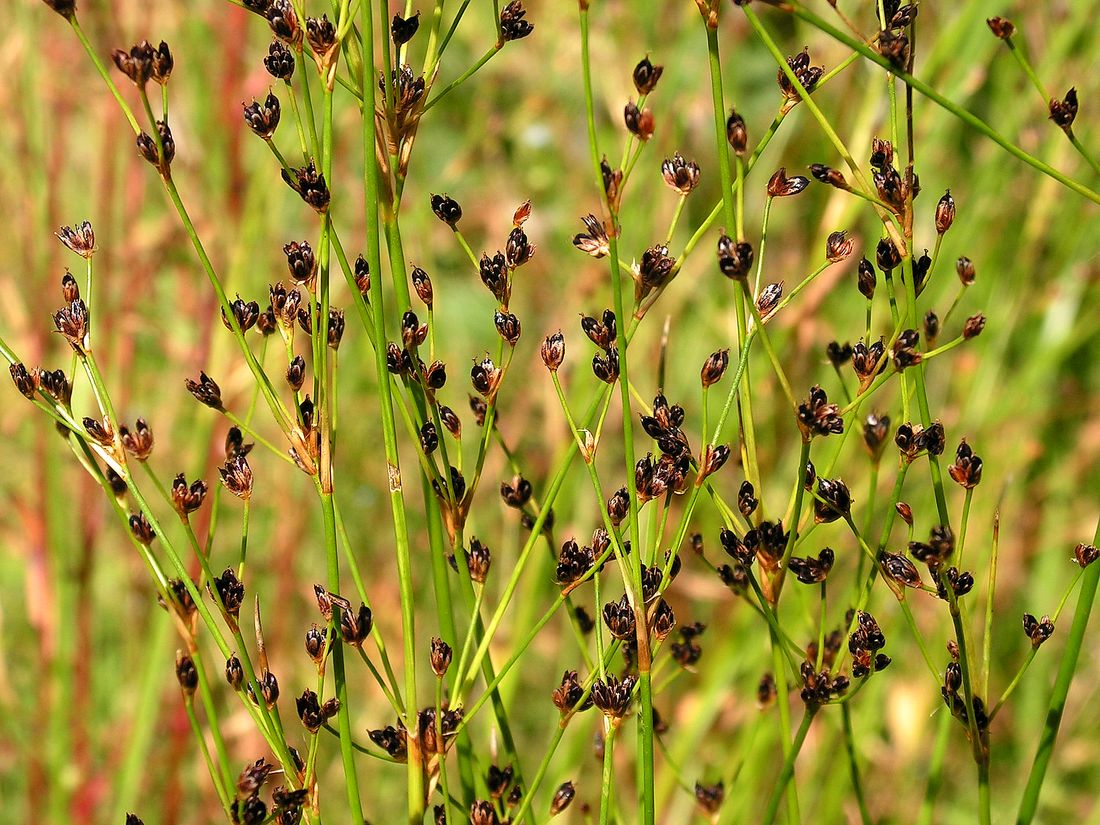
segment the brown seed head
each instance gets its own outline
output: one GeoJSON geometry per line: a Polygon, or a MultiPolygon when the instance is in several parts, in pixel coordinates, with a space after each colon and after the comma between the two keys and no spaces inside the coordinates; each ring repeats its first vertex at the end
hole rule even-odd
{"type": "Polygon", "coordinates": [[[805,190],[809,184],[809,179],[803,176],[787,177],[785,168],[781,167],[772,175],[767,186],[767,192],[770,197],[784,197],[796,195],[805,190]]]}
{"type": "Polygon", "coordinates": [[[140,513],[130,514],[128,521],[131,533],[137,541],[146,546],[150,545],[157,535],[144,515],[140,513]]]}
{"type": "Polygon", "coordinates": [[[198,687],[198,674],[192,658],[177,649],[175,670],[177,679],[181,689],[186,697],[191,698],[198,687]]]}
{"type": "Polygon", "coordinates": [[[719,382],[723,377],[729,365],[729,349],[723,349],[714,352],[709,355],[702,367],[700,373],[701,382],[704,389],[709,387],[719,382]]]}
{"type": "Polygon", "coordinates": [[[857,286],[861,294],[868,300],[872,300],[874,295],[877,284],[877,274],[871,262],[866,258],[862,258],[859,263],[857,271],[857,286]]]}
{"type": "Polygon", "coordinates": [[[560,367],[563,362],[565,354],[565,345],[564,336],[560,330],[544,338],[540,352],[545,367],[551,372],[556,372],[560,367]]]}
{"type": "Polygon", "coordinates": [[[1085,568],[1095,562],[1100,556],[1100,550],[1091,544],[1079,543],[1074,550],[1074,559],[1081,568],[1085,568]]]}
{"type": "Polygon", "coordinates": [[[514,0],[501,10],[499,22],[499,42],[504,43],[525,38],[533,32],[534,26],[525,19],[526,10],[520,0],[514,0]]]}
{"type": "Polygon", "coordinates": [[[187,388],[187,392],[194,396],[199,401],[212,409],[216,409],[220,411],[224,409],[221,405],[221,389],[212,377],[201,371],[197,382],[194,378],[186,378],[184,384],[187,388]]]}
{"type": "Polygon", "coordinates": [[[152,62],[152,72],[151,76],[154,81],[163,86],[168,82],[174,67],[174,59],[167,43],[162,40],[153,55],[152,62]]]}
{"type": "Polygon", "coordinates": [[[647,55],[634,68],[632,76],[635,87],[639,95],[647,95],[654,90],[663,72],[663,66],[652,64],[647,55]]]}
{"type": "Polygon", "coordinates": [[[458,222],[462,216],[462,210],[457,201],[447,195],[432,194],[430,200],[432,209],[438,219],[455,229],[458,222]]]}
{"type": "Polygon", "coordinates": [[[747,153],[748,147],[748,137],[746,124],[742,116],[735,111],[732,110],[726,121],[726,134],[727,140],[736,155],[743,157],[747,153]]]}
{"type": "Polygon", "coordinates": [[[227,460],[225,464],[219,468],[219,474],[224,485],[232,494],[245,501],[250,500],[253,489],[253,475],[245,454],[239,454],[227,460]]]}
{"type": "Polygon", "coordinates": [[[420,11],[407,18],[403,18],[399,14],[395,14],[392,19],[390,29],[391,33],[391,37],[395,45],[399,47],[410,41],[418,30],[419,26],[420,11]]]}
{"type": "Polygon", "coordinates": [[[296,169],[283,169],[281,173],[283,180],[301,197],[304,202],[320,214],[326,213],[330,200],[330,193],[324,175],[319,171],[312,160],[306,166],[296,169]]]}
{"type": "Polygon", "coordinates": [[[73,252],[86,259],[90,259],[96,250],[96,242],[94,230],[90,222],[86,220],[74,226],[63,226],[55,234],[62,243],[73,252]]]}
{"type": "Polygon", "coordinates": [[[1075,88],[1071,88],[1062,100],[1051,99],[1049,103],[1049,118],[1068,134],[1077,115],[1078,109],[1078,96],[1075,88]]]}
{"type": "Polygon", "coordinates": [[[76,352],[82,352],[86,349],[90,320],[89,311],[83,300],[78,299],[53,313],[53,321],[56,329],[67,341],[76,352]]]}
{"type": "Polygon", "coordinates": [[[556,816],[562,813],[569,807],[576,795],[575,784],[571,781],[565,781],[556,790],[551,802],[549,811],[551,816],[556,816]]]}
{"type": "Polygon", "coordinates": [[[276,37],[288,46],[294,49],[298,49],[302,46],[304,38],[304,32],[290,0],[272,0],[266,12],[266,16],[272,32],[276,37]]]}
{"type": "Polygon", "coordinates": [[[956,263],[956,271],[961,282],[964,286],[968,286],[974,283],[976,276],[975,266],[969,258],[963,256],[958,259],[956,263]]]}
{"type": "Polygon", "coordinates": [[[810,170],[813,177],[820,182],[847,192],[850,188],[843,174],[838,170],[823,164],[811,164],[810,170]]]}
{"type": "Polygon", "coordinates": [[[116,49],[111,52],[111,57],[117,68],[133,82],[139,88],[143,87],[152,76],[155,50],[148,41],[143,40],[126,51],[121,49],[116,49]]]}
{"type": "Polygon", "coordinates": [[[998,38],[1007,41],[1015,34],[1015,27],[1012,22],[1002,17],[996,16],[987,19],[987,25],[992,33],[998,38]]]}
{"type": "Polygon", "coordinates": [[[179,473],[173,481],[171,495],[174,507],[182,518],[199,509],[208,491],[206,483],[200,479],[193,481],[189,486],[183,474],[179,473]]]}
{"type": "MultiPolygon", "coordinates": [[[[69,21],[75,17],[76,9],[76,0],[42,0],[48,7],[69,21]]],[[[132,825],[129,821],[129,817],[133,817],[137,821],[137,825],[142,825],[141,821],[136,818],[133,814],[129,814],[127,818],[127,825],[132,825]]]]}
{"type": "Polygon", "coordinates": [[[453,654],[451,646],[438,637],[434,637],[431,641],[430,658],[430,663],[433,671],[438,678],[442,679],[445,675],[451,663],[453,654]]]}
{"type": "Polygon", "coordinates": [[[725,795],[724,786],[722,782],[711,785],[706,785],[700,782],[696,782],[694,792],[696,803],[703,812],[708,815],[713,815],[717,813],[723,803],[725,795]]]}
{"type": "Polygon", "coordinates": [[[276,39],[270,43],[268,55],[263,58],[264,66],[270,75],[274,78],[289,82],[293,75],[296,63],[293,54],[280,40],[276,39]]]}
{"type": "Polygon", "coordinates": [[[678,151],[672,158],[666,158],[662,164],[662,173],[664,181],[669,187],[682,195],[688,195],[696,188],[700,179],[700,170],[698,164],[693,161],[686,161],[678,151]]]}
{"type": "Polygon", "coordinates": [[[169,126],[166,122],[157,120],[156,126],[161,146],[163,150],[163,159],[157,144],[157,140],[144,131],[137,136],[135,143],[139,152],[145,160],[155,167],[163,177],[168,177],[170,166],[174,159],[176,149],[173,135],[169,126]]]}
{"type": "Polygon", "coordinates": [[[153,450],[153,432],[145,422],[145,418],[139,418],[132,431],[124,426],[119,428],[119,436],[122,440],[122,447],[139,461],[147,461],[153,450]]]}
{"type": "Polygon", "coordinates": [[[242,104],[245,123],[255,135],[265,140],[271,140],[280,122],[281,113],[279,100],[270,92],[262,104],[254,98],[251,103],[242,104]]]}
{"type": "Polygon", "coordinates": [[[16,387],[20,393],[30,400],[34,400],[39,383],[36,379],[38,375],[37,370],[30,373],[20,361],[9,366],[9,372],[16,387]]]}
{"type": "Polygon", "coordinates": [[[717,248],[717,254],[719,269],[726,277],[735,280],[743,279],[747,277],[751,269],[754,257],[752,245],[744,241],[735,243],[729,236],[724,233],[719,236],[717,248]]]}
{"type": "Polygon", "coordinates": [[[634,101],[629,101],[624,108],[624,122],[628,131],[643,142],[648,140],[652,137],[655,126],[655,119],[651,109],[640,109],[634,101]]]}
{"type": "Polygon", "coordinates": [[[964,325],[963,332],[963,338],[969,340],[978,336],[984,331],[986,320],[984,314],[978,313],[968,318],[964,325]]]}
{"type": "Polygon", "coordinates": [[[826,259],[832,263],[837,263],[842,261],[851,255],[854,249],[854,240],[850,238],[847,231],[837,231],[830,234],[827,239],[826,246],[826,259]]]}
{"type": "Polygon", "coordinates": [[[942,235],[950,229],[955,219],[956,211],[955,203],[948,189],[937,204],[935,215],[935,223],[938,234],[942,235]]]}

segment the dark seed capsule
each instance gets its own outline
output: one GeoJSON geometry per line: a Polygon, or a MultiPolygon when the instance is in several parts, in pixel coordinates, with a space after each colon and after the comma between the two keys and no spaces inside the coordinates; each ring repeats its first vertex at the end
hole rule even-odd
{"type": "Polygon", "coordinates": [[[556,372],[563,362],[565,353],[565,346],[564,337],[560,330],[559,331],[546,337],[542,344],[540,353],[544,364],[547,369],[552,372],[556,372]]]}
{"type": "Polygon", "coordinates": [[[1015,33],[1015,27],[1012,22],[1002,17],[997,16],[986,19],[987,25],[996,38],[1008,41],[1015,33]]]}
{"type": "Polygon", "coordinates": [[[891,271],[901,264],[901,254],[891,239],[884,237],[878,243],[876,250],[876,259],[879,269],[886,271],[891,271]]]}
{"type": "Polygon", "coordinates": [[[430,663],[433,671],[437,677],[442,679],[445,675],[451,663],[453,654],[451,646],[438,637],[434,637],[431,641],[430,658],[430,663]]]}
{"type": "Polygon", "coordinates": [[[293,53],[277,38],[270,43],[268,55],[263,58],[264,65],[269,74],[274,78],[289,82],[293,75],[295,67],[295,61],[293,53]]]}
{"type": "MultiPolygon", "coordinates": [[[[71,19],[75,15],[76,9],[76,0],[43,0],[48,7],[66,19],[71,19]]],[[[143,825],[143,823],[133,814],[128,814],[126,825],[143,825]],[[131,824],[131,818],[135,821],[131,824]]]]}
{"type": "Polygon", "coordinates": [[[20,393],[30,400],[34,400],[37,389],[37,383],[32,375],[22,363],[15,363],[10,365],[9,369],[13,382],[20,393]]]}
{"type": "Polygon", "coordinates": [[[283,179],[301,198],[305,203],[321,215],[328,210],[330,199],[330,193],[324,175],[319,171],[312,160],[305,167],[287,170],[283,169],[281,173],[283,179]]]}
{"type": "Polygon", "coordinates": [[[1078,98],[1076,88],[1071,88],[1062,100],[1051,99],[1049,103],[1049,116],[1052,121],[1066,132],[1070,132],[1078,111],[1078,98]]]}
{"type": "Polygon", "coordinates": [[[850,188],[843,174],[838,170],[823,164],[812,164],[810,167],[811,175],[818,181],[842,190],[847,190],[850,188]]]}
{"type": "Polygon", "coordinates": [[[974,283],[976,276],[976,270],[971,260],[964,256],[958,259],[956,263],[956,271],[961,283],[966,287],[974,283]]]}
{"type": "Polygon", "coordinates": [[[634,68],[632,76],[635,87],[639,95],[647,95],[654,90],[663,72],[663,66],[652,64],[647,55],[634,68]]]}
{"type": "Polygon", "coordinates": [[[787,177],[785,168],[781,167],[772,175],[767,186],[767,192],[770,197],[786,197],[796,195],[805,190],[809,184],[809,179],[803,176],[787,177]]]}
{"type": "Polygon", "coordinates": [[[225,677],[228,684],[235,690],[240,690],[244,680],[244,675],[243,666],[240,660],[236,655],[232,655],[227,659],[225,669],[225,677]]]}
{"type": "MultiPolygon", "coordinates": [[[[96,249],[95,240],[95,234],[91,223],[86,220],[74,227],[64,226],[55,233],[56,237],[69,249],[84,258],[89,259],[96,249]]],[[[80,295],[73,298],[66,297],[66,303],[70,303],[80,295]]]]}
{"type": "Polygon", "coordinates": [[[846,342],[843,345],[836,341],[830,341],[826,348],[826,355],[832,365],[837,368],[851,360],[853,350],[851,344],[846,342]]]}
{"type": "Polygon", "coordinates": [[[964,325],[963,332],[963,338],[969,340],[978,336],[985,330],[986,319],[983,314],[979,313],[968,318],[964,325]]]}
{"type": "Polygon", "coordinates": [[[243,104],[243,114],[245,122],[253,133],[264,140],[270,140],[274,134],[280,122],[280,104],[278,98],[269,93],[263,103],[254,100],[249,104],[243,104]]]}
{"type": "Polygon", "coordinates": [[[955,203],[950,193],[948,189],[937,204],[935,216],[935,223],[938,234],[942,235],[950,229],[955,219],[956,211],[955,203]]]}
{"type": "Polygon", "coordinates": [[[193,695],[198,686],[198,674],[192,658],[181,651],[177,651],[176,656],[176,663],[175,670],[177,679],[181,689],[185,695],[189,697],[193,695]]]}
{"type": "Polygon", "coordinates": [[[396,46],[400,46],[410,41],[417,31],[419,27],[419,21],[420,13],[416,12],[415,14],[407,18],[402,18],[399,14],[395,14],[391,22],[391,36],[393,41],[396,46]]]}
{"type": "Polygon", "coordinates": [[[724,375],[729,365],[729,349],[723,349],[712,353],[705,361],[700,374],[702,386],[707,388],[720,381],[724,375]]]}
{"type": "Polygon", "coordinates": [[[1075,548],[1073,557],[1076,562],[1081,568],[1085,568],[1095,562],[1100,556],[1100,550],[1091,544],[1079,543],[1075,548]]]}
{"type": "Polygon", "coordinates": [[[628,131],[643,142],[648,140],[652,137],[655,127],[655,119],[651,109],[641,109],[631,100],[624,108],[624,122],[628,131]]]}
{"type": "Polygon", "coordinates": [[[665,183],[672,189],[682,195],[688,195],[695,189],[700,180],[700,167],[693,161],[688,161],[678,152],[671,158],[666,158],[662,164],[662,175],[665,183]]]}
{"type": "Polygon", "coordinates": [[[430,309],[432,308],[434,299],[434,293],[431,280],[427,273],[422,269],[418,267],[414,267],[411,274],[411,278],[414,289],[421,301],[430,309]]]}
{"type": "Polygon", "coordinates": [[[566,810],[570,805],[575,797],[576,793],[574,783],[570,781],[566,781],[557,788],[552,799],[549,810],[551,816],[557,816],[566,810]]]}
{"type": "Polygon", "coordinates": [[[735,111],[732,110],[726,122],[726,134],[727,140],[734,152],[739,156],[744,156],[748,148],[748,137],[746,125],[742,116],[735,111]]]}
{"type": "Polygon", "coordinates": [[[519,320],[514,314],[497,310],[494,315],[494,323],[498,333],[509,345],[514,347],[521,335],[521,325],[519,320]]]}
{"type": "Polygon", "coordinates": [[[170,77],[174,67],[174,60],[169,47],[165,41],[161,41],[154,54],[152,64],[152,79],[161,85],[165,85],[170,77]]]}
{"type": "Polygon", "coordinates": [[[526,10],[520,0],[514,0],[501,10],[499,21],[499,35],[501,43],[518,40],[526,37],[533,32],[534,26],[525,19],[526,10]]]}
{"type": "Polygon", "coordinates": [[[877,284],[877,276],[874,267],[867,258],[863,258],[859,263],[857,271],[857,285],[860,292],[867,300],[872,300],[874,295],[877,284]]]}

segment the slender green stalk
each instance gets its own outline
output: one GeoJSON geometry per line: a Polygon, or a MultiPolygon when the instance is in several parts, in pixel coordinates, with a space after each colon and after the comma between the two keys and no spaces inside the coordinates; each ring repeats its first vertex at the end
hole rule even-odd
{"type": "Polygon", "coordinates": [[[780,773],[768,802],[765,814],[761,821],[765,825],[772,825],[775,820],[780,802],[793,777],[795,764],[798,756],[816,712],[817,708],[807,708],[795,736],[794,740],[785,756],[785,760],[780,773]]]}
{"type": "MultiPolygon", "coordinates": [[[[636,620],[638,649],[637,653],[640,705],[638,728],[639,754],[641,765],[641,822],[645,825],[652,825],[655,818],[653,770],[654,762],[651,657],[648,623],[642,596],[641,571],[641,545],[638,513],[639,507],[634,469],[633,418],[629,389],[630,384],[629,371],[628,340],[624,335],[619,345],[619,376],[625,468],[629,501],[631,546],[635,549],[630,557],[633,579],[631,592],[636,620]]],[[[618,231],[615,207],[603,187],[595,122],[589,46],[589,14],[587,4],[580,5],[581,52],[589,142],[595,183],[604,196],[604,200],[612,219],[612,225],[609,233],[611,288],[616,317],[623,323],[626,318],[617,242],[618,231]]]]}
{"type": "Polygon", "coordinates": [[[928,778],[925,792],[919,812],[918,825],[932,825],[935,807],[935,800],[943,780],[943,772],[946,760],[952,726],[952,717],[945,709],[941,709],[937,726],[936,739],[929,764],[928,778]]]}
{"type": "MultiPolygon", "coordinates": [[[[708,61],[711,84],[712,110],[719,169],[723,195],[723,212],[727,226],[735,231],[738,225],[733,193],[734,183],[726,134],[726,119],[717,28],[705,24],[708,48],[708,61]]],[[[751,381],[746,374],[745,389],[738,395],[738,409],[742,435],[747,479],[753,484],[758,496],[762,497],[763,489],[758,465],[754,419],[752,409],[751,381]]],[[[747,347],[747,328],[745,298],[741,290],[734,288],[734,312],[737,330],[737,340],[739,347],[747,347]]],[[[739,174],[739,180],[743,181],[743,176],[739,174]]]]}
{"type": "Polygon", "coordinates": [[[230,816],[230,800],[217,766],[211,757],[204,735],[195,713],[192,697],[185,697],[184,704],[192,732],[198,744],[209,774],[226,815],[230,816]]]}
{"type": "MultiPolygon", "coordinates": [[[[994,512],[993,530],[985,610],[985,621],[983,637],[983,650],[981,676],[983,696],[989,697],[988,689],[989,674],[992,657],[993,611],[995,596],[999,554],[999,538],[1000,516],[999,509],[994,512]]],[[[967,489],[967,504],[969,504],[971,490],[967,489]]]]}
{"type": "MultiPolygon", "coordinates": [[[[1067,698],[1084,642],[1088,624],[1100,581],[1100,564],[1092,563],[1085,571],[1075,613],[1048,707],[1047,716],[1017,815],[1017,825],[1028,825],[1035,817],[1041,792],[1061,724],[1067,698]]],[[[1092,539],[1093,544],[1100,542],[1100,519],[1092,539]]]]}
{"type": "Polygon", "coordinates": [[[791,0],[787,6],[794,15],[842,43],[868,60],[893,73],[913,89],[998,145],[1016,158],[1082,196],[1095,203],[1100,203],[1100,194],[1072,179],[1018,147],[978,117],[936,91],[933,87],[917,78],[910,73],[899,69],[871,48],[836,28],[795,0],[791,0]]]}
{"type": "Polygon", "coordinates": [[[442,98],[469,79],[481,69],[492,57],[498,53],[503,46],[503,42],[497,42],[486,51],[480,59],[461,75],[436,94],[431,97],[425,105],[423,111],[425,113],[438,103],[442,98]]]}
{"type": "Polygon", "coordinates": [[[841,709],[845,748],[853,790],[859,810],[862,825],[870,825],[873,821],[868,808],[862,782],[855,745],[855,738],[852,724],[850,707],[847,702],[842,704],[841,709]]]}
{"type": "MultiPolygon", "coordinates": [[[[1044,106],[1049,105],[1050,99],[1037,74],[1021,48],[1015,41],[1015,37],[1008,37],[1002,39],[1037,91],[1044,106]]],[[[1083,146],[1073,131],[1072,126],[1064,130],[1073,147],[1096,173],[1100,174],[1100,163],[1083,146]]]]}
{"type": "Polygon", "coordinates": [[[604,724],[603,757],[603,766],[599,818],[599,825],[607,825],[615,815],[613,811],[614,761],[614,747],[618,730],[618,724],[604,724]]]}
{"type": "MultiPolygon", "coordinates": [[[[405,695],[408,718],[405,729],[413,730],[411,711],[417,706],[415,620],[411,556],[389,375],[386,364],[386,346],[381,277],[371,278],[370,307],[373,313],[375,362],[380,398],[380,411],[387,466],[389,496],[393,521],[401,602],[402,629],[404,642],[405,695]]],[[[379,173],[375,162],[376,122],[374,117],[363,117],[364,196],[367,215],[368,263],[373,274],[382,272],[378,217],[380,200],[379,173]]],[[[374,111],[376,86],[373,80],[374,52],[374,2],[364,2],[361,6],[361,25],[364,41],[363,75],[361,80],[368,111],[374,111]]],[[[408,822],[420,822],[425,804],[421,758],[417,750],[415,738],[410,737],[407,769],[408,822]]]]}

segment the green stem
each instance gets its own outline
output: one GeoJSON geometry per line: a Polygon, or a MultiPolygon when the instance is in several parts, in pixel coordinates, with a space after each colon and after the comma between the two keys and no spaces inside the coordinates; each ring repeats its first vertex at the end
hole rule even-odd
{"type": "Polygon", "coordinates": [[[618,726],[617,719],[615,724],[604,725],[604,741],[603,745],[604,751],[599,821],[599,825],[608,825],[612,818],[612,793],[614,781],[614,775],[613,752],[618,726]]]}
{"type": "MultiPolygon", "coordinates": [[[[373,314],[376,372],[380,397],[380,413],[387,465],[388,488],[393,522],[401,602],[401,613],[404,648],[405,694],[407,713],[406,730],[414,730],[412,709],[416,707],[416,659],[414,597],[410,546],[401,476],[390,380],[386,364],[386,346],[383,309],[381,253],[378,226],[378,211],[381,201],[377,165],[375,160],[376,118],[368,115],[364,120],[363,147],[364,169],[364,195],[367,214],[368,263],[371,271],[370,308],[373,314]]],[[[360,8],[364,43],[363,75],[361,81],[368,113],[375,109],[376,87],[373,78],[374,54],[374,2],[364,2],[360,8]]],[[[407,763],[408,822],[413,823],[422,820],[425,803],[420,755],[415,746],[415,739],[411,738],[407,763]]],[[[387,74],[385,86],[391,88],[387,74]]]]}
{"type": "MultiPolygon", "coordinates": [[[[623,335],[619,347],[619,376],[625,468],[630,509],[630,533],[633,552],[629,559],[633,577],[632,587],[638,646],[637,657],[640,705],[638,726],[639,756],[641,763],[641,822],[645,825],[653,825],[655,814],[653,771],[654,763],[651,656],[646,615],[642,595],[641,572],[641,549],[637,494],[634,469],[633,418],[629,390],[629,365],[627,337],[623,335]]],[[[589,43],[589,14],[587,4],[581,4],[580,12],[581,53],[589,143],[593,165],[594,179],[599,191],[604,193],[604,200],[611,217],[612,226],[609,233],[611,284],[615,312],[620,324],[624,324],[627,317],[624,309],[623,288],[618,258],[618,222],[614,204],[607,197],[603,187],[595,122],[589,43]]]]}
{"type": "Polygon", "coordinates": [[[198,744],[209,774],[227,817],[230,812],[230,800],[222,781],[220,773],[211,756],[202,730],[195,713],[192,697],[185,697],[184,702],[185,708],[193,734],[198,744]]]}
{"type": "MultiPolygon", "coordinates": [[[[1020,805],[1016,825],[1028,825],[1033,819],[1038,808],[1040,795],[1061,723],[1066,701],[1084,642],[1087,628],[1100,580],[1100,564],[1092,563],[1085,571],[1074,617],[1050,700],[1044,727],[1020,805]]],[[[1100,522],[1099,520],[1092,540],[1094,545],[1100,541],[1100,522]]]]}
{"type": "Polygon", "coordinates": [[[841,709],[845,748],[853,788],[860,813],[861,825],[870,825],[873,821],[866,802],[855,746],[855,741],[849,703],[843,703],[841,709]]]}
{"type": "Polygon", "coordinates": [[[431,97],[425,105],[423,111],[425,113],[438,103],[442,98],[469,79],[475,74],[495,55],[499,52],[504,44],[499,42],[491,46],[480,59],[461,75],[436,94],[431,97]]]}
{"type": "MultiPolygon", "coordinates": [[[[723,196],[723,213],[728,227],[735,231],[739,225],[734,203],[734,181],[730,161],[725,125],[726,116],[722,82],[722,73],[717,28],[706,27],[711,86],[712,108],[716,145],[723,196]]],[[[751,381],[746,380],[744,392],[738,395],[738,410],[740,418],[747,478],[754,486],[759,497],[763,492],[757,457],[754,419],[752,411],[751,381]]],[[[747,346],[747,329],[745,305],[745,298],[741,290],[735,290],[734,301],[738,344],[742,347],[747,346]]]]}
{"type": "Polygon", "coordinates": [[[1094,203],[1100,203],[1100,194],[1079,183],[1021,149],[999,133],[975,115],[943,96],[931,86],[905,71],[898,68],[868,46],[833,26],[795,0],[790,0],[788,7],[794,15],[847,46],[867,59],[894,74],[912,88],[1000,146],[1011,155],[1094,203]]]}
{"type": "MultiPolygon", "coordinates": [[[[788,785],[791,781],[794,774],[795,762],[804,742],[812,721],[816,712],[816,708],[807,708],[799,727],[795,735],[794,742],[790,745],[780,774],[770,797],[765,815],[761,821],[765,825],[772,825],[775,820],[780,802],[788,785]]],[[[781,694],[778,701],[785,702],[785,697],[781,694]]]]}

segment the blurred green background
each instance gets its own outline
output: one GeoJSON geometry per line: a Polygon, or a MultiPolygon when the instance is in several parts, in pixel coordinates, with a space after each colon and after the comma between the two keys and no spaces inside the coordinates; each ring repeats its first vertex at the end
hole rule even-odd
{"type": "MultiPolygon", "coordinates": [[[[951,262],[966,254],[979,273],[941,341],[975,311],[989,317],[984,335],[929,365],[933,412],[946,426],[949,452],[963,436],[986,461],[970,519],[969,560],[978,583],[968,600],[978,635],[994,509],[1000,505],[1001,533],[991,693],[1000,694],[1028,652],[1019,616],[1052,612],[1074,573],[1072,546],[1091,537],[1100,487],[1100,294],[1098,210],[917,97],[918,247],[934,245],[934,202],[949,187],[959,210],[920,308],[945,312],[959,288],[951,262]]],[[[121,528],[52,428],[8,385],[1,408],[0,528],[0,808],[8,821],[117,823],[119,810],[137,809],[149,824],[212,822],[219,810],[181,707],[172,670],[176,642],[121,528]]],[[[123,420],[145,415],[158,438],[153,462],[164,479],[180,472],[214,482],[227,424],[188,397],[182,380],[206,368],[238,412],[247,408],[251,387],[185,236],[152,171],[137,157],[126,123],[64,22],[35,0],[9,0],[0,27],[0,203],[0,332],[29,365],[66,366],[70,355],[49,324],[64,267],[80,263],[51,236],[59,226],[90,218],[96,229],[95,345],[123,420]]],[[[477,253],[502,247],[515,207],[530,198],[535,210],[526,228],[539,253],[517,276],[512,306],[525,328],[501,402],[501,431],[538,493],[569,435],[537,353],[542,336],[562,327],[569,345],[564,383],[578,411],[596,389],[576,315],[610,306],[606,267],[576,252],[569,241],[599,204],[589,164],[575,5],[531,0],[534,35],[507,48],[422,120],[404,199],[405,265],[422,265],[435,283],[437,337],[451,377],[444,398],[474,430],[465,403],[467,360],[496,349],[492,299],[428,203],[429,193],[448,192],[463,204],[463,231],[477,253]]],[[[285,276],[282,244],[316,236],[316,220],[282,183],[267,149],[244,128],[240,107],[271,84],[260,62],[271,35],[263,21],[223,1],[81,0],[80,18],[100,55],[144,38],[169,41],[177,62],[169,87],[177,154],[173,174],[228,290],[266,303],[267,284],[285,276]]],[[[1074,129],[1087,147],[1100,152],[1097,2],[921,4],[916,73],[1032,153],[1094,188],[1100,183],[1047,118],[1046,107],[983,20],[1008,15],[1052,96],[1076,85],[1082,107],[1074,129]]],[[[678,150],[703,168],[670,248],[674,256],[719,197],[704,34],[694,2],[594,2],[592,6],[595,95],[602,144],[616,163],[626,140],[621,108],[634,93],[629,72],[646,53],[666,69],[650,105],[657,129],[626,191],[621,249],[627,261],[663,238],[677,200],[660,179],[660,160],[678,150]]],[[[756,683],[770,665],[766,631],[758,618],[688,554],[671,596],[681,622],[707,622],[698,672],[681,674],[655,701],[669,729],[657,773],[660,822],[689,822],[695,802],[678,784],[717,780],[754,728],[756,683]]],[[[878,240],[875,216],[841,192],[814,185],[773,207],[763,275],[791,287],[820,262],[827,233],[847,228],[856,240],[856,256],[830,270],[769,326],[797,395],[816,382],[839,394],[823,347],[862,336],[864,305],[854,286],[855,261],[878,240]]],[[[318,518],[308,479],[257,453],[248,586],[263,602],[269,649],[287,701],[312,680],[300,636],[315,618],[311,585],[325,576],[318,518]]],[[[877,822],[904,822],[918,807],[943,705],[891,595],[883,588],[873,604],[895,663],[852,703],[869,804],[877,822]]],[[[381,628],[399,652],[400,618],[370,348],[350,312],[339,368],[341,417],[337,488],[381,628]]],[[[655,392],[661,325],[671,317],[666,394],[685,406],[698,444],[698,368],[709,351],[732,345],[731,286],[714,267],[712,229],[641,327],[631,371],[643,395],[655,392]]],[[[1042,822],[1100,822],[1095,645],[1087,645],[1043,797],[1042,822]]],[[[1036,743],[1063,640],[1061,626],[992,730],[995,821],[1010,821],[1036,743]]],[[[529,771],[559,718],[548,697],[562,669],[581,664],[563,616],[551,623],[504,686],[529,771]]],[[[774,62],[733,6],[725,6],[721,30],[727,98],[744,115],[753,145],[779,107],[774,62]]],[[[803,810],[822,823],[858,821],[840,749],[839,714],[823,713],[811,732],[797,770],[803,810]]],[[[889,128],[882,72],[859,61],[814,96],[861,162],[889,128]]],[[[798,436],[761,350],[751,364],[769,511],[784,508],[798,455],[798,436]]],[[[843,165],[802,105],[784,123],[747,182],[747,228],[757,243],[766,180],[778,166],[843,165]]],[[[359,112],[337,91],[334,210],[349,255],[363,249],[359,112]]],[[[468,530],[494,547],[490,606],[526,533],[495,492],[511,472],[495,450],[468,530]]],[[[571,822],[600,797],[592,715],[571,726],[541,794],[568,778],[580,780],[571,822]]],[[[937,822],[973,822],[976,786],[962,728],[954,724],[937,822]]],[[[500,656],[554,596],[550,556],[540,549],[493,653],[500,656]]],[[[440,84],[460,75],[495,40],[491,5],[474,2],[442,63],[440,84]]],[[[589,536],[598,515],[583,469],[575,467],[555,508],[555,539],[589,536]]],[[[831,68],[846,57],[844,48],[760,4],[757,10],[789,55],[808,45],[815,63],[831,68]]],[[[363,760],[367,817],[382,823],[403,805],[403,769],[363,760]]],[[[411,504],[421,650],[435,631],[422,504],[411,504]]],[[[767,789],[781,762],[773,724],[765,721],[752,743],[742,787],[767,789]]],[[[394,721],[367,673],[352,670],[356,735],[394,721]]],[[[227,738],[240,767],[264,753],[246,715],[225,691],[227,738]]],[[[950,626],[942,602],[914,597],[913,610],[942,667],[950,626]]],[[[852,439],[838,465],[863,520],[867,460],[852,439]]],[[[813,634],[816,590],[802,587],[783,608],[796,639],[813,634]]],[[[923,464],[905,487],[922,537],[936,521],[923,464]]],[[[841,526],[819,527],[812,544],[837,548],[839,569],[852,570],[857,547],[841,526]]],[[[214,565],[236,553],[238,502],[226,500],[214,565]]],[[[323,741],[321,785],[338,804],[341,776],[335,740],[323,741]]],[[[695,519],[713,563],[721,563],[716,515],[704,506],[695,519]]],[[[727,788],[736,821],[753,822],[761,792],[727,788]]],[[[600,453],[605,486],[622,483],[615,438],[600,453]]],[[[873,30],[873,3],[841,1],[848,15],[873,30]]],[[[900,402],[894,385],[873,406],[900,422],[900,402]]],[[[731,500],[743,476],[731,461],[717,482],[731,500]]],[[[889,451],[880,480],[880,502],[892,487],[895,468],[889,451]]],[[[494,747],[488,725],[475,729],[475,742],[494,747]]],[[[412,41],[412,65],[423,62],[423,36],[412,41]]],[[[952,486],[950,505],[957,519],[963,492],[952,486]]],[[[292,147],[292,124],[284,122],[278,140],[292,147]]],[[[879,291],[876,330],[889,316],[879,291]]],[[[633,772],[624,761],[618,779],[629,788],[633,772]]]]}

